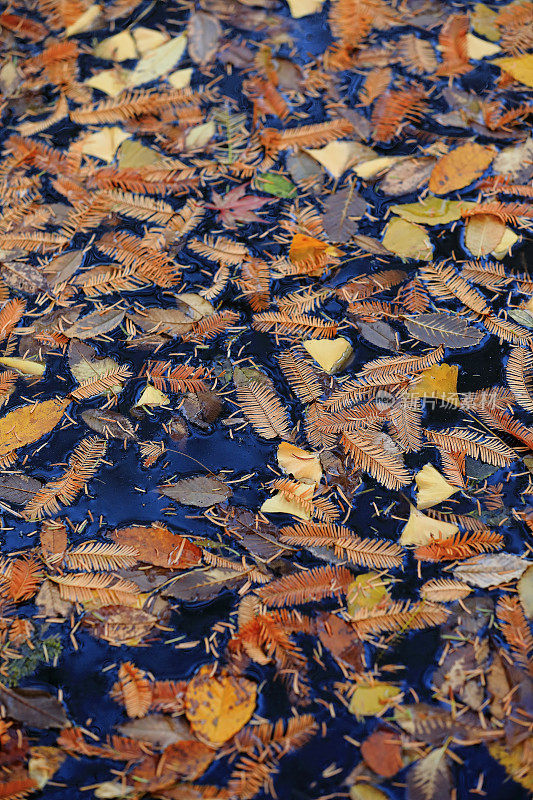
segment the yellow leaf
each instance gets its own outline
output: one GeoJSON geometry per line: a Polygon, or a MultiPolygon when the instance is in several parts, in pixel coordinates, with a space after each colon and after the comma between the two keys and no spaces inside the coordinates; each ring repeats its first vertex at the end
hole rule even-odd
{"type": "Polygon", "coordinates": [[[102,8],[97,4],[93,4],[73,23],[65,29],[65,35],[67,38],[76,34],[92,30],[94,24],[100,16],[102,8]]]}
{"type": "Polygon", "coordinates": [[[433,538],[448,538],[459,531],[458,526],[441,520],[436,520],[423,514],[411,505],[409,519],[402,532],[400,539],[400,544],[404,546],[411,545],[423,545],[428,544],[433,538]]]}
{"type": "Polygon", "coordinates": [[[210,120],[204,123],[194,126],[187,133],[185,139],[185,143],[187,150],[191,150],[204,147],[216,133],[216,126],[214,120],[210,120]]]}
{"type": "Polygon", "coordinates": [[[496,41],[501,37],[501,32],[499,28],[495,23],[498,13],[483,3],[477,3],[474,7],[473,13],[471,16],[471,24],[473,29],[480,35],[491,41],[496,41]]]}
{"type": "Polygon", "coordinates": [[[126,60],[138,58],[138,54],[135,42],[130,32],[126,30],[105,39],[95,46],[93,51],[94,55],[99,58],[121,62],[126,60]]]}
{"type": "Polygon", "coordinates": [[[391,220],[386,226],[382,242],[383,246],[404,260],[411,259],[426,261],[432,260],[433,250],[431,242],[424,228],[397,217],[391,220]]]}
{"type": "Polygon", "coordinates": [[[350,787],[350,800],[388,800],[388,796],[378,788],[370,784],[358,783],[350,787]]]}
{"type": "Polygon", "coordinates": [[[527,617],[532,618],[533,616],[533,566],[530,566],[519,580],[517,586],[521,602],[527,617]]]}
{"type": "Polygon", "coordinates": [[[39,789],[43,789],[48,782],[66,759],[66,753],[56,747],[50,746],[35,746],[30,749],[30,758],[28,764],[28,773],[30,778],[35,781],[39,789]]]}
{"type": "Polygon", "coordinates": [[[371,148],[354,141],[333,141],[320,148],[303,149],[306,153],[320,163],[335,179],[339,179],[349,167],[366,159],[367,160],[375,154],[371,148]]]}
{"type": "Polygon", "coordinates": [[[443,364],[435,365],[421,372],[414,382],[409,388],[408,396],[426,399],[440,399],[459,407],[460,402],[457,392],[458,366],[444,363],[443,364]]]}
{"type": "Polygon", "coordinates": [[[128,85],[128,81],[129,71],[119,68],[114,68],[102,71],[92,76],[85,81],[85,85],[103,92],[112,97],[118,96],[128,85]]]}
{"type": "Polygon", "coordinates": [[[530,750],[531,742],[527,739],[511,748],[507,745],[494,742],[488,745],[488,749],[492,757],[498,761],[512,778],[515,781],[531,792],[533,792],[533,772],[531,769],[531,759],[530,750]]]}
{"type": "Polygon", "coordinates": [[[391,156],[387,157],[384,156],[371,159],[358,164],[355,166],[354,171],[358,177],[360,177],[365,180],[373,177],[388,169],[396,163],[404,159],[401,157],[395,157],[391,156]]]}
{"type": "Polygon", "coordinates": [[[169,72],[178,62],[184,54],[187,44],[187,34],[184,33],[160,46],[152,50],[139,61],[129,77],[128,82],[128,87],[135,87],[159,78],[169,72]]]}
{"type": "Polygon", "coordinates": [[[118,165],[120,169],[131,167],[137,168],[143,166],[147,166],[161,162],[161,154],[155,150],[144,145],[140,141],[130,139],[124,141],[117,150],[118,165]]]}
{"type": "Polygon", "coordinates": [[[287,0],[290,10],[292,18],[299,18],[320,12],[325,1],[326,0],[287,0]]]}
{"type": "Polygon", "coordinates": [[[470,33],[467,33],[466,40],[467,51],[468,59],[480,60],[495,55],[499,52],[501,52],[501,47],[493,43],[484,40],[470,33]]]}
{"type": "Polygon", "coordinates": [[[502,260],[510,251],[519,238],[519,236],[510,228],[506,227],[502,237],[496,249],[495,249],[490,253],[498,260],[502,260]]]}
{"type": "Polygon", "coordinates": [[[107,126],[98,131],[89,135],[82,140],[81,145],[81,152],[101,159],[109,163],[113,160],[118,147],[131,136],[120,128],[116,126],[107,126]]]}
{"type": "Polygon", "coordinates": [[[9,369],[12,369],[26,375],[42,376],[44,374],[46,367],[45,363],[36,361],[29,359],[6,357],[2,357],[0,360],[0,364],[1,364],[9,369]]]}
{"type": "Polygon", "coordinates": [[[200,739],[211,745],[218,747],[223,744],[241,729],[250,719],[255,709],[257,689],[256,684],[242,677],[235,677],[224,671],[218,675],[213,675],[212,665],[204,665],[188,683],[185,700],[185,712],[194,734],[200,739]]]}
{"type": "Polygon", "coordinates": [[[432,195],[430,195],[418,202],[391,206],[391,212],[410,222],[419,223],[430,225],[442,225],[460,219],[462,215],[461,210],[475,205],[475,203],[462,201],[454,201],[436,197],[432,195]]]}
{"type": "MultiPolygon", "coordinates": [[[[273,496],[265,500],[262,505],[260,511],[268,513],[281,513],[290,514],[300,519],[307,521],[311,519],[311,514],[303,509],[295,500],[287,498],[282,492],[278,492],[273,496]]],[[[300,483],[298,487],[295,488],[294,492],[298,497],[302,497],[302,499],[311,501],[313,498],[315,486],[304,483],[300,483]]]]}
{"type": "Polygon", "coordinates": [[[296,480],[314,484],[319,483],[322,477],[322,469],[319,456],[311,452],[302,449],[288,442],[281,442],[278,448],[277,456],[277,460],[280,467],[286,474],[292,474],[296,480]]]}
{"type": "Polygon", "coordinates": [[[168,76],[167,81],[171,84],[173,88],[178,89],[186,88],[190,85],[193,69],[191,68],[183,68],[185,69],[178,70],[172,73],[168,76]]]}
{"type": "Polygon", "coordinates": [[[465,229],[465,245],[472,254],[477,257],[482,257],[487,255],[493,251],[499,249],[506,230],[504,223],[498,218],[493,215],[485,214],[480,214],[470,218],[465,229]]]}
{"type": "Polygon", "coordinates": [[[132,35],[138,50],[141,55],[157,48],[170,40],[169,35],[157,30],[140,26],[132,31],[132,35]]]}
{"type": "Polygon", "coordinates": [[[533,54],[524,54],[514,57],[506,57],[493,60],[492,63],[498,66],[505,72],[513,77],[517,81],[529,87],[533,87],[533,54]]]}
{"type": "Polygon", "coordinates": [[[164,406],[169,405],[170,401],[168,396],[155,387],[149,384],[148,383],[134,407],[147,406],[164,406]]]}
{"type": "Polygon", "coordinates": [[[374,716],[383,712],[386,708],[390,706],[393,699],[399,697],[400,693],[400,689],[394,685],[378,681],[371,683],[359,683],[356,688],[351,698],[349,711],[358,717],[374,716]]]}
{"type": "Polygon", "coordinates": [[[445,194],[465,187],[481,176],[491,163],[496,153],[495,149],[487,147],[471,142],[467,142],[450,151],[439,159],[433,168],[429,182],[429,190],[434,194],[445,194]]]}
{"type": "Polygon", "coordinates": [[[449,484],[443,476],[430,464],[426,464],[415,476],[415,480],[418,488],[417,505],[417,509],[424,509],[429,508],[447,499],[460,490],[449,484]]]}
{"type": "Polygon", "coordinates": [[[0,460],[15,450],[36,441],[53,429],[61,419],[65,410],[70,403],[69,399],[59,397],[37,403],[30,403],[12,411],[0,419],[0,460]]]}
{"type": "Polygon", "coordinates": [[[347,592],[347,609],[349,614],[353,616],[357,610],[362,608],[371,609],[382,603],[389,602],[391,597],[387,589],[390,580],[376,572],[369,572],[357,576],[355,580],[349,585],[347,592]]]}
{"type": "Polygon", "coordinates": [[[343,369],[347,362],[352,357],[353,349],[351,343],[342,336],[333,340],[317,339],[306,340],[301,343],[305,349],[320,366],[322,369],[330,374],[334,374],[343,369]]]}

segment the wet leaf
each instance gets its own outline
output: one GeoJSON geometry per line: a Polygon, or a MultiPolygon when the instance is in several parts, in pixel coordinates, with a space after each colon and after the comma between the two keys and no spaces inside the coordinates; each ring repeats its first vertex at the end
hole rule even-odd
{"type": "Polygon", "coordinates": [[[36,441],[49,432],[59,423],[65,410],[70,403],[70,399],[56,398],[38,403],[25,405],[9,413],[0,419],[0,459],[5,458],[16,449],[36,441]]]}
{"type": "Polygon", "coordinates": [[[92,429],[106,438],[117,438],[126,442],[136,440],[136,434],[131,422],[123,414],[109,410],[106,411],[98,409],[88,409],[80,413],[83,421],[92,429]]]}
{"type": "Polygon", "coordinates": [[[222,35],[222,29],[220,24],[216,17],[204,12],[193,12],[189,18],[187,29],[189,40],[189,54],[195,63],[202,65],[206,64],[213,59],[220,39],[222,35]]]}
{"type": "Polygon", "coordinates": [[[256,685],[245,678],[237,678],[224,672],[214,676],[212,669],[207,665],[200,669],[188,684],[186,695],[186,715],[192,729],[199,738],[216,747],[221,745],[239,731],[250,719],[254,711],[256,703],[256,685]]]}
{"type": "Polygon", "coordinates": [[[493,251],[498,249],[504,235],[506,229],[504,223],[496,217],[488,214],[480,214],[469,219],[465,231],[465,245],[472,254],[477,257],[482,257],[486,256],[493,251]]]}
{"type": "Polygon", "coordinates": [[[367,204],[363,197],[352,186],[336,192],[328,197],[324,205],[324,215],[322,221],[325,230],[330,240],[336,242],[346,241],[358,228],[357,220],[365,214],[367,208],[367,204]]]}
{"type": "Polygon", "coordinates": [[[83,340],[88,338],[92,338],[110,332],[120,325],[124,317],[124,311],[115,309],[110,309],[107,311],[96,311],[91,313],[84,317],[80,318],[77,322],[65,329],[64,333],[69,338],[75,338],[83,340]]]}
{"type": "Polygon", "coordinates": [[[256,177],[254,183],[257,190],[282,198],[288,198],[293,197],[296,193],[296,187],[283,175],[270,172],[265,173],[259,173],[256,177]]]}
{"type": "Polygon", "coordinates": [[[523,558],[509,553],[499,553],[484,555],[466,560],[454,569],[454,575],[459,579],[471,585],[485,588],[493,586],[499,586],[514,579],[520,578],[529,566],[530,562],[523,558]]]}
{"type": "Polygon", "coordinates": [[[430,464],[426,464],[415,476],[415,481],[418,487],[417,504],[417,509],[422,510],[432,507],[449,498],[459,490],[457,487],[453,486],[430,464]]]}
{"type": "Polygon", "coordinates": [[[202,508],[206,508],[215,504],[223,502],[232,496],[232,490],[224,483],[218,479],[206,476],[199,476],[197,477],[183,479],[173,484],[165,485],[159,487],[159,491],[166,496],[183,504],[202,508]]]}
{"type": "Polygon", "coordinates": [[[467,143],[460,146],[440,158],[432,171],[429,183],[429,190],[435,194],[446,194],[468,186],[482,175],[494,159],[495,151],[475,143],[467,143]]]}
{"type": "Polygon", "coordinates": [[[394,218],[386,225],[383,241],[383,246],[389,251],[397,255],[404,260],[413,259],[425,261],[430,261],[433,256],[433,248],[430,240],[424,228],[411,222],[408,222],[400,218],[394,218]]]}
{"type": "Polygon", "coordinates": [[[444,345],[453,349],[465,347],[478,344],[484,336],[483,332],[468,324],[463,319],[441,312],[436,313],[424,313],[404,321],[406,327],[411,335],[422,341],[432,345],[444,345]]]}
{"type": "Polygon", "coordinates": [[[190,732],[187,725],[179,719],[169,716],[161,714],[150,714],[142,718],[131,720],[118,726],[118,730],[122,735],[145,742],[149,743],[158,749],[162,749],[176,743],[190,738],[190,732]]]}
{"type": "Polygon", "coordinates": [[[133,547],[137,553],[141,561],[170,569],[183,569],[200,564],[202,550],[184,537],[174,533],[161,524],[153,524],[149,526],[135,526],[115,530],[111,535],[112,539],[119,544],[133,547]]]}
{"type": "Polygon", "coordinates": [[[355,690],[352,695],[349,708],[350,712],[359,718],[383,713],[395,698],[398,698],[400,692],[397,686],[379,681],[366,684],[362,682],[357,684],[355,690]]]}
{"type": "Polygon", "coordinates": [[[497,65],[501,70],[510,75],[516,80],[525,85],[533,88],[533,55],[529,54],[524,54],[514,57],[508,57],[495,59],[492,63],[497,65]]]}
{"type": "Polygon", "coordinates": [[[22,505],[29,501],[36,493],[42,487],[42,483],[28,475],[14,473],[0,475],[0,497],[7,502],[17,505],[22,505]]]}
{"type": "Polygon", "coordinates": [[[0,686],[0,700],[5,708],[8,716],[17,721],[25,724],[32,728],[49,729],[61,729],[69,724],[64,707],[55,696],[39,689],[28,688],[10,689],[4,686],[0,686]]]}
{"type": "Polygon", "coordinates": [[[403,767],[401,739],[395,732],[387,730],[377,730],[364,740],[361,747],[361,754],[366,764],[375,772],[382,777],[389,778],[394,776],[403,767]]]}

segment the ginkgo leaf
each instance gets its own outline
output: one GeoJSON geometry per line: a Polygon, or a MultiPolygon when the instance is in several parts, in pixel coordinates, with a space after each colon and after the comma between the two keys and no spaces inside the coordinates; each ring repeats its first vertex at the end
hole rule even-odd
{"type": "Polygon", "coordinates": [[[343,369],[353,354],[353,349],[350,341],[343,337],[330,340],[320,339],[303,340],[302,345],[309,354],[319,365],[324,370],[330,374],[335,374],[343,369]]]}
{"type": "Polygon", "coordinates": [[[465,245],[472,254],[477,257],[483,257],[498,249],[506,230],[505,224],[494,215],[486,214],[480,214],[469,219],[465,229],[465,245]]]}
{"type": "Polygon", "coordinates": [[[288,442],[281,442],[278,448],[277,455],[278,464],[285,473],[293,475],[294,479],[314,484],[319,483],[322,477],[322,468],[319,456],[316,454],[302,449],[288,442]]]}
{"type": "Polygon", "coordinates": [[[324,3],[324,0],[288,0],[291,16],[297,19],[320,12],[324,3]]]}
{"type": "Polygon", "coordinates": [[[447,482],[445,478],[430,464],[426,464],[419,472],[415,474],[415,481],[418,487],[417,504],[417,509],[422,510],[429,508],[449,498],[458,491],[458,487],[453,486],[447,482]]]}
{"type": "Polygon", "coordinates": [[[327,144],[321,148],[306,148],[305,152],[325,167],[327,171],[331,174],[333,178],[338,179],[352,166],[362,161],[367,160],[374,154],[373,150],[355,141],[335,141],[327,144]]]}
{"type": "Polygon", "coordinates": [[[434,519],[423,514],[413,506],[411,504],[410,511],[410,515],[407,523],[404,527],[400,538],[400,542],[403,546],[410,545],[425,545],[435,538],[446,538],[457,533],[459,529],[456,525],[452,523],[434,519]]]}
{"type": "Polygon", "coordinates": [[[393,685],[379,681],[375,681],[368,683],[358,682],[350,700],[349,710],[357,717],[374,716],[377,714],[381,714],[392,704],[399,699],[401,690],[397,687],[393,685]]]}
{"type": "Polygon", "coordinates": [[[187,35],[183,33],[178,36],[159,46],[151,50],[138,61],[136,66],[127,79],[127,85],[130,87],[136,87],[154,80],[171,71],[180,60],[187,46],[187,35]]]}

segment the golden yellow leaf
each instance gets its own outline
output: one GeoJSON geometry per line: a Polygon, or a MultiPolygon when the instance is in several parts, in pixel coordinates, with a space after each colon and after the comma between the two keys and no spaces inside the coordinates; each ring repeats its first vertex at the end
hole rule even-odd
{"type": "Polygon", "coordinates": [[[477,205],[472,202],[448,200],[444,198],[435,197],[434,195],[429,195],[418,202],[391,206],[391,212],[410,222],[432,225],[443,225],[461,218],[463,209],[477,205]]]}
{"type": "Polygon", "coordinates": [[[498,260],[502,260],[510,251],[519,238],[519,236],[511,229],[506,226],[503,235],[498,245],[491,253],[492,256],[498,260]]]}
{"type": "Polygon", "coordinates": [[[506,229],[505,225],[497,216],[486,214],[481,214],[470,218],[465,229],[465,245],[472,254],[477,257],[481,257],[486,256],[494,250],[499,248],[506,229]]]}
{"type": "Polygon", "coordinates": [[[255,709],[257,689],[256,684],[242,677],[235,677],[224,671],[214,676],[212,666],[204,665],[188,684],[185,701],[185,713],[193,731],[198,738],[214,746],[220,746],[240,730],[250,719],[255,709]]]}
{"type": "Polygon", "coordinates": [[[417,504],[417,508],[422,510],[433,506],[447,499],[460,490],[450,484],[431,464],[427,464],[415,475],[415,479],[418,489],[417,504]]]}
{"type": "Polygon", "coordinates": [[[391,597],[386,586],[391,582],[387,578],[376,572],[369,572],[357,576],[355,580],[349,585],[347,592],[347,609],[349,614],[353,616],[357,610],[363,608],[370,609],[374,608],[381,603],[389,602],[391,597]]]}
{"type": "Polygon", "coordinates": [[[498,45],[487,41],[478,37],[471,33],[467,33],[466,42],[468,58],[471,59],[480,60],[495,55],[501,51],[501,47],[498,45]]]}
{"type": "Polygon", "coordinates": [[[402,532],[400,539],[400,544],[404,546],[411,545],[423,545],[427,544],[434,538],[447,538],[458,532],[458,526],[441,520],[435,520],[420,512],[415,507],[411,505],[409,518],[402,532]]]}
{"type": "Polygon", "coordinates": [[[0,360],[0,364],[1,364],[9,369],[12,369],[25,375],[42,376],[47,368],[45,363],[28,359],[12,357],[2,357],[0,360]]]}
{"type": "Polygon", "coordinates": [[[30,403],[12,411],[0,419],[0,460],[15,450],[36,441],[53,429],[61,419],[65,410],[70,403],[69,399],[59,397],[36,403],[30,403]]]}
{"type": "Polygon", "coordinates": [[[202,124],[192,127],[187,133],[185,139],[186,149],[191,150],[205,146],[216,133],[216,126],[214,120],[210,120],[202,124]]]}
{"type": "Polygon", "coordinates": [[[123,69],[118,67],[114,67],[97,73],[86,80],[85,84],[92,88],[97,89],[112,97],[118,96],[128,85],[128,81],[129,71],[123,69]]]}
{"type": "Polygon", "coordinates": [[[397,217],[391,220],[386,226],[382,243],[388,250],[394,253],[404,260],[411,259],[426,261],[432,260],[433,254],[433,248],[428,235],[424,228],[420,226],[397,217]]]}
{"type": "Polygon", "coordinates": [[[170,402],[169,397],[148,382],[140,397],[134,407],[147,406],[164,406],[169,405],[170,402]]]}
{"type": "Polygon", "coordinates": [[[465,187],[481,176],[491,163],[496,153],[494,149],[474,143],[468,142],[443,155],[435,165],[432,171],[429,182],[429,190],[435,194],[445,194],[465,187]]]}
{"type": "Polygon", "coordinates": [[[135,41],[129,30],[126,30],[105,39],[96,45],[93,51],[94,55],[99,58],[121,62],[126,60],[138,58],[138,54],[135,41]]]}
{"type": "Polygon", "coordinates": [[[319,483],[322,477],[322,469],[319,456],[317,454],[307,451],[287,442],[281,442],[278,448],[277,457],[278,463],[282,470],[287,474],[292,474],[296,480],[314,484],[319,483]]]}
{"type": "Polygon", "coordinates": [[[123,142],[132,136],[117,126],[107,126],[94,133],[90,134],[81,141],[81,152],[86,155],[90,155],[101,159],[108,162],[112,161],[118,148],[123,142]]]}
{"type": "Polygon", "coordinates": [[[533,772],[531,769],[530,743],[527,739],[511,748],[506,745],[494,742],[488,745],[488,749],[492,757],[498,761],[512,778],[515,781],[531,792],[533,791],[533,772]]]}
{"type": "Polygon", "coordinates": [[[330,374],[334,374],[343,369],[347,362],[352,357],[353,349],[351,343],[342,336],[333,340],[317,339],[306,340],[301,343],[305,349],[320,366],[322,369],[330,374]]]}
{"type": "Polygon", "coordinates": [[[371,158],[375,153],[371,148],[354,141],[333,141],[320,148],[303,149],[306,153],[320,163],[335,179],[339,179],[349,167],[364,160],[371,158]]]}
{"type": "Polygon", "coordinates": [[[287,0],[292,18],[299,18],[320,12],[325,1],[326,0],[287,0]]]}
{"type": "Polygon", "coordinates": [[[529,87],[533,87],[533,54],[524,54],[514,57],[506,57],[493,60],[492,63],[498,66],[505,72],[513,77],[517,81],[529,87]]]}
{"type": "Polygon", "coordinates": [[[149,53],[139,60],[135,68],[131,73],[128,79],[128,87],[135,87],[159,78],[172,70],[172,68],[176,65],[183,55],[187,46],[187,34],[183,33],[164,44],[149,51],[149,53]]]}
{"type": "Polygon", "coordinates": [[[350,800],[388,800],[388,796],[378,788],[370,784],[359,783],[354,785],[350,789],[350,800]]]}
{"type": "Polygon", "coordinates": [[[459,407],[460,402],[457,392],[458,366],[442,363],[423,370],[415,381],[409,388],[409,396],[427,399],[440,399],[459,407]]]}
{"type": "Polygon", "coordinates": [[[132,31],[132,35],[138,50],[141,55],[157,48],[169,41],[170,38],[168,34],[161,31],[141,26],[139,26],[132,31]]]}
{"type": "Polygon", "coordinates": [[[178,70],[172,73],[168,76],[167,81],[171,84],[173,88],[178,89],[186,88],[190,85],[193,69],[191,68],[183,68],[185,69],[178,70]]]}
{"type": "Polygon", "coordinates": [[[400,689],[394,685],[378,681],[371,683],[359,683],[356,688],[351,698],[349,709],[356,717],[373,716],[381,713],[390,705],[392,700],[399,697],[400,693],[400,689]]]}
{"type": "MultiPolygon", "coordinates": [[[[260,511],[268,513],[281,513],[290,514],[306,521],[311,520],[311,514],[307,511],[295,500],[287,498],[287,496],[281,492],[277,493],[263,502],[260,511]]],[[[312,501],[314,493],[315,486],[301,482],[298,487],[296,487],[294,492],[296,496],[308,501],[312,501]]]]}
{"type": "Polygon", "coordinates": [[[101,5],[93,4],[87,8],[87,10],[73,23],[65,29],[65,36],[68,37],[84,32],[92,30],[95,24],[99,18],[102,10],[101,5]]]}
{"type": "Polygon", "coordinates": [[[474,8],[471,18],[471,25],[474,31],[480,35],[491,41],[497,41],[501,35],[501,31],[495,23],[498,13],[483,3],[477,3],[474,8]]]}
{"type": "Polygon", "coordinates": [[[375,176],[388,169],[398,162],[404,159],[403,157],[395,156],[386,156],[374,158],[355,165],[354,171],[358,177],[366,180],[375,176]]]}

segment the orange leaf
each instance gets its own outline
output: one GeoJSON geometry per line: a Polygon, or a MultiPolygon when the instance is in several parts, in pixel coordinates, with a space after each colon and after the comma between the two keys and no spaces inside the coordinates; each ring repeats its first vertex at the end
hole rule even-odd
{"type": "Polygon", "coordinates": [[[429,190],[436,194],[445,194],[466,187],[481,176],[491,163],[495,156],[495,152],[490,148],[474,143],[466,143],[453,150],[439,159],[432,171],[429,182],[429,190]]]}
{"type": "Polygon", "coordinates": [[[186,695],[186,715],[195,734],[201,739],[214,746],[220,746],[234,735],[250,720],[256,705],[257,686],[246,678],[234,677],[225,672],[214,675],[211,665],[204,665],[189,683],[186,695]]]}
{"type": "Polygon", "coordinates": [[[201,549],[184,537],[174,533],[162,525],[155,523],[150,526],[135,525],[130,527],[114,531],[112,535],[115,542],[135,548],[141,561],[170,569],[183,569],[195,566],[201,562],[201,549]]]}

